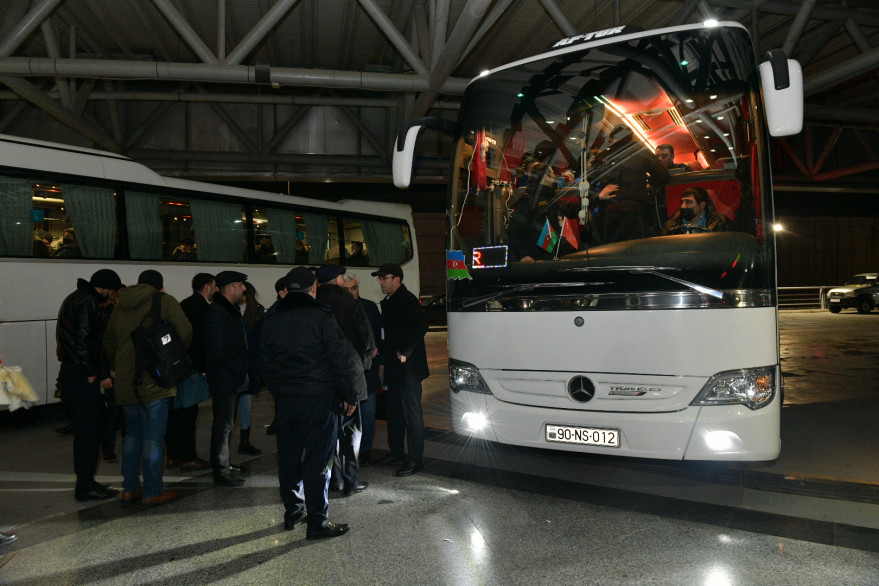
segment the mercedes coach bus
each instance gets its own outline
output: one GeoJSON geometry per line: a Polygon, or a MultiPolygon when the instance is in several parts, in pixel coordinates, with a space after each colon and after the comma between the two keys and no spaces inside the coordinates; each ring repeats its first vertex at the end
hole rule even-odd
{"type": "Polygon", "coordinates": [[[231,268],[246,273],[266,307],[275,300],[274,282],[295,265],[347,264],[359,276],[362,296],[378,301],[382,294],[370,272],[387,261],[403,265],[408,288],[419,293],[418,253],[410,205],[352,200],[333,202],[262,192],[161,176],[139,163],[116,154],[0,135],[0,357],[5,365],[20,365],[43,403],[52,402],[59,365],[55,355],[55,323],[62,300],[76,288],[77,278],[87,279],[99,268],[115,269],[125,284],[134,285],[141,270],[156,269],[163,273],[166,291],[180,301],[191,294],[190,281],[197,272],[217,273],[231,268]]]}
{"type": "Polygon", "coordinates": [[[772,460],[779,454],[782,392],[778,336],[776,275],[769,137],[796,134],[802,127],[802,71],[797,63],[772,50],[758,61],[746,28],[726,21],[646,31],[620,27],[560,40],[543,54],[486,71],[468,85],[457,122],[424,119],[411,122],[397,138],[394,166],[397,187],[409,185],[416,139],[424,128],[435,127],[455,136],[449,184],[447,286],[451,408],[454,432],[506,444],[633,457],[698,460],[772,460]]]}

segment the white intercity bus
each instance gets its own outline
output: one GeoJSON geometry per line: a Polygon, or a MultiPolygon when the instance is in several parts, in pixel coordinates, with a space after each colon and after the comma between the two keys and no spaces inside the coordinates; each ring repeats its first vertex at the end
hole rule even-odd
{"type": "Polygon", "coordinates": [[[758,63],[748,31],[738,23],[717,22],[646,31],[620,27],[563,39],[544,53],[487,71],[469,83],[457,121],[423,119],[411,122],[398,137],[394,155],[395,184],[402,188],[410,183],[414,148],[420,131],[432,127],[454,134],[454,149],[449,181],[447,297],[452,425],[456,433],[506,444],[612,455],[665,459],[766,461],[779,455],[782,394],[778,332],[773,198],[768,137],[797,134],[802,126],[802,74],[799,64],[772,50],[758,63]]]}
{"type": "Polygon", "coordinates": [[[216,273],[231,269],[245,273],[256,288],[261,303],[267,307],[275,300],[274,282],[294,266],[316,266],[327,263],[347,264],[359,276],[362,296],[378,301],[382,293],[370,272],[383,263],[394,262],[403,265],[408,288],[419,293],[418,253],[410,205],[351,200],[330,202],[165,177],[132,160],[116,154],[9,136],[0,134],[0,357],[5,365],[20,366],[41,399],[38,404],[54,402],[55,384],[59,367],[55,354],[55,323],[62,300],[76,288],[77,278],[88,279],[98,268],[115,269],[124,284],[133,285],[142,270],[155,269],[163,273],[166,291],[180,301],[191,294],[191,278],[198,272],[216,273]]]}

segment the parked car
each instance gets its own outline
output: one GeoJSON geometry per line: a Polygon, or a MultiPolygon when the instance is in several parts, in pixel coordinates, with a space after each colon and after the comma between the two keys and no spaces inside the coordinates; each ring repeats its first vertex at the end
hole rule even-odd
{"type": "Polygon", "coordinates": [[[879,304],[879,273],[862,273],[855,275],[849,279],[845,286],[834,288],[827,292],[826,300],[830,313],[837,313],[846,308],[856,308],[859,313],[867,314],[879,304]]]}

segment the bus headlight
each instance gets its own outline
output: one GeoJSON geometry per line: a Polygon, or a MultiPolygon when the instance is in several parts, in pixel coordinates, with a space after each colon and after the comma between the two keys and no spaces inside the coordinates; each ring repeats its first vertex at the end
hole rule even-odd
{"type": "Polygon", "coordinates": [[[451,391],[457,393],[461,391],[466,391],[484,394],[491,394],[490,390],[476,367],[468,363],[450,359],[449,364],[449,382],[451,391]]]}
{"type": "Polygon", "coordinates": [[[718,373],[711,377],[698,394],[691,404],[701,406],[742,404],[753,410],[759,409],[770,403],[775,393],[775,367],[765,367],[761,368],[736,370],[718,373]]]}

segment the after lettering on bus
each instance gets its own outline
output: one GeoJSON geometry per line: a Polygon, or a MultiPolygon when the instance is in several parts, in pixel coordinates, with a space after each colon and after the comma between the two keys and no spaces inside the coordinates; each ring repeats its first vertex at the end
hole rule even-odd
{"type": "Polygon", "coordinates": [[[552,48],[557,48],[569,45],[576,42],[583,41],[587,41],[600,38],[607,36],[622,33],[626,26],[619,26],[613,28],[577,35],[560,40],[553,45],[552,48]]]}

